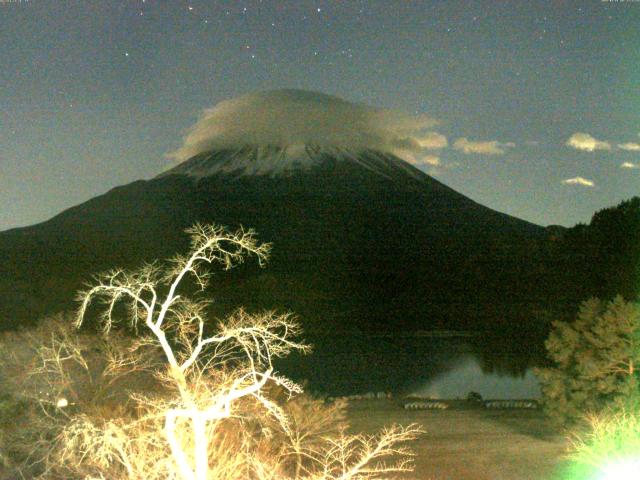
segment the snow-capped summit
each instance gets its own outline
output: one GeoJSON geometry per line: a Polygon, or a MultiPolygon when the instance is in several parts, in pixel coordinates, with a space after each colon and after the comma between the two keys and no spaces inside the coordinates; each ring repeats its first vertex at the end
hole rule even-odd
{"type": "Polygon", "coordinates": [[[299,145],[281,146],[267,145],[265,146],[244,146],[239,148],[215,150],[201,153],[159,175],[159,177],[176,174],[199,178],[222,174],[235,176],[252,175],[263,175],[272,177],[293,175],[297,173],[308,172],[324,163],[333,162],[349,162],[375,173],[392,179],[399,174],[409,175],[414,178],[424,177],[424,174],[401,159],[392,154],[369,149],[349,149],[338,147],[323,147],[315,145],[299,145]]]}

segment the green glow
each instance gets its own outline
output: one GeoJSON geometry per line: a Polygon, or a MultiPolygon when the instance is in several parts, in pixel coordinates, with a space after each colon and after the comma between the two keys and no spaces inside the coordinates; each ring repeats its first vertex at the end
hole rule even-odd
{"type": "Polygon", "coordinates": [[[627,405],[619,407],[617,411],[613,409],[588,419],[589,426],[588,433],[577,434],[572,438],[573,446],[569,462],[565,467],[564,475],[558,477],[563,480],[640,480],[640,413],[640,409],[630,401],[627,405]]]}

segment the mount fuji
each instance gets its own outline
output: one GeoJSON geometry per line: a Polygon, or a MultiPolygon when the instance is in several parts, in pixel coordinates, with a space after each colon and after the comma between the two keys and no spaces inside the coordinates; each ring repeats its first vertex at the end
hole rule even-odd
{"type": "Polygon", "coordinates": [[[543,227],[491,210],[454,191],[382,147],[369,148],[337,142],[333,146],[293,138],[290,143],[207,144],[184,161],[149,180],[141,180],[117,188],[63,212],[41,224],[0,232],[0,252],[4,260],[0,265],[0,326],[9,328],[73,306],[74,292],[95,273],[117,266],[131,269],[143,262],[166,258],[189,247],[184,230],[196,222],[255,228],[261,241],[273,242],[272,258],[266,270],[248,264],[213,278],[209,293],[214,299],[214,315],[244,304],[249,309],[275,308],[296,311],[307,330],[413,331],[432,328],[469,329],[531,321],[530,314],[549,298],[549,285],[545,284],[534,252],[551,234],[543,227]]]}

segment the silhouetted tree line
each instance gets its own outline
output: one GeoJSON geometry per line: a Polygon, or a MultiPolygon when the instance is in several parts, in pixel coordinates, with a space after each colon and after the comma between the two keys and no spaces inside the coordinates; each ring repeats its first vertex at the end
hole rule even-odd
{"type": "Polygon", "coordinates": [[[634,197],[615,206],[598,211],[593,216],[589,225],[579,224],[565,231],[559,240],[554,253],[558,261],[558,274],[567,276],[565,281],[571,289],[572,294],[580,301],[593,297],[610,300],[618,295],[629,301],[637,300],[640,289],[640,197],[634,197]]]}

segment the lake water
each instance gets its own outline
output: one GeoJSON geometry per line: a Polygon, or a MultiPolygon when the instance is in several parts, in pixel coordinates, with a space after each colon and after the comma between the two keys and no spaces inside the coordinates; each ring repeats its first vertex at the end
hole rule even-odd
{"type": "Polygon", "coordinates": [[[470,391],[478,392],[485,398],[536,398],[540,396],[538,382],[530,369],[542,363],[544,349],[541,340],[534,340],[524,335],[517,338],[500,338],[492,336],[456,337],[441,338],[428,336],[414,337],[404,337],[344,335],[335,337],[319,336],[309,340],[314,346],[314,353],[307,356],[294,355],[279,362],[276,367],[283,373],[298,381],[306,380],[306,390],[333,395],[347,395],[371,392],[391,392],[395,394],[413,394],[438,398],[465,398],[470,391]]]}

